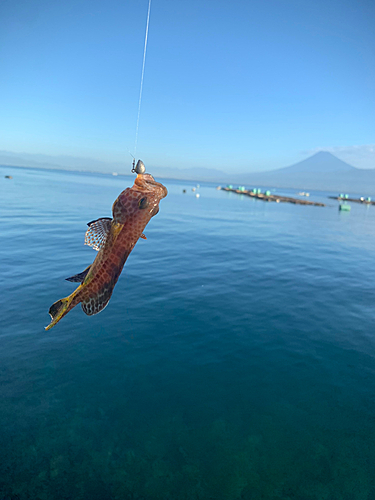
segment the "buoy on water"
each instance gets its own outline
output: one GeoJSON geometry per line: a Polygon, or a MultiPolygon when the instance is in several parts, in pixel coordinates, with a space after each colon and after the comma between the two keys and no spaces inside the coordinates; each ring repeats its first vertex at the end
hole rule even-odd
{"type": "Polygon", "coordinates": [[[339,211],[349,211],[351,210],[351,206],[347,204],[340,204],[339,207],[339,211]]]}

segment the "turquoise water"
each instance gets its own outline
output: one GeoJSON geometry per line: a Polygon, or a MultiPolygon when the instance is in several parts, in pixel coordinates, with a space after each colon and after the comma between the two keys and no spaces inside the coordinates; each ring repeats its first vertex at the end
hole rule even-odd
{"type": "Polygon", "coordinates": [[[82,243],[87,222],[110,214],[111,205],[119,193],[133,182],[133,177],[9,168],[0,168],[1,270],[0,377],[0,500],[32,499],[233,500],[374,500],[375,492],[375,208],[352,204],[351,213],[338,212],[337,202],[327,199],[328,193],[312,193],[311,198],[329,204],[323,208],[268,203],[217,190],[207,183],[199,187],[200,199],[191,191],[192,183],[164,181],[170,193],[145,231],[148,241],[140,240],[129,258],[108,307],[98,316],[88,317],[77,306],[53,329],[45,333],[50,305],[76,287],[63,279],[85,269],[97,253],[82,243]]]}

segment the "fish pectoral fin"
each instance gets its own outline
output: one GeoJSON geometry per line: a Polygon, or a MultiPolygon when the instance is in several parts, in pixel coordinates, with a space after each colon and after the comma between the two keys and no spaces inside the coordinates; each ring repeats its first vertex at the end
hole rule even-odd
{"type": "Polygon", "coordinates": [[[142,233],[140,237],[141,238],[146,240],[148,238],[142,233]]]}
{"type": "Polygon", "coordinates": [[[66,278],[66,280],[72,282],[76,282],[83,283],[91,267],[91,265],[89,265],[84,271],[73,276],[66,278]]]}
{"type": "Polygon", "coordinates": [[[111,297],[114,287],[114,283],[110,283],[106,285],[95,294],[81,301],[81,306],[86,315],[94,315],[102,311],[107,305],[111,297]]]}
{"type": "Polygon", "coordinates": [[[119,223],[114,223],[112,227],[112,232],[114,241],[117,238],[122,229],[124,225],[119,223]]]}
{"type": "Polygon", "coordinates": [[[87,224],[89,227],[85,234],[85,244],[92,247],[98,251],[103,247],[106,241],[107,236],[109,233],[111,228],[112,218],[104,217],[90,222],[87,224]]]}

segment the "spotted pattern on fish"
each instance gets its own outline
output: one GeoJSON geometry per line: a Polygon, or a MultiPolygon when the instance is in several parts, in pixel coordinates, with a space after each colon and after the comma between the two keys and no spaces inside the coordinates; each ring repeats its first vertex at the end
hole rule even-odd
{"type": "Polygon", "coordinates": [[[163,185],[155,181],[150,174],[138,174],[132,188],[126,188],[115,201],[112,208],[113,218],[110,223],[98,224],[99,231],[103,232],[103,227],[107,226],[107,233],[96,236],[94,226],[89,240],[98,243],[99,250],[95,260],[89,269],[83,281],[71,295],[58,301],[50,307],[50,313],[52,320],[46,329],[51,328],[74,307],[80,302],[86,314],[91,315],[96,314],[105,308],[109,301],[116,283],[122,271],[124,265],[128,257],[138,240],[142,235],[145,227],[151,218],[159,212],[159,201],[167,195],[167,190],[163,185]]]}

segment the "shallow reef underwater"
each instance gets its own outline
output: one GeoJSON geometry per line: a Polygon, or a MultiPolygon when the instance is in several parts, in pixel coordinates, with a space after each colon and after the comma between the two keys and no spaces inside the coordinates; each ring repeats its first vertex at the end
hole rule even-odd
{"type": "Polygon", "coordinates": [[[134,426],[131,432],[114,426],[109,413],[99,409],[95,419],[82,408],[74,414],[68,413],[55,423],[58,433],[53,426],[44,427],[42,423],[30,432],[29,444],[24,437],[18,443],[15,435],[12,449],[2,450],[2,455],[8,457],[0,466],[0,491],[2,500],[49,499],[147,500],[191,500],[196,499],[227,500],[231,499],[268,500],[369,500],[372,496],[371,480],[366,464],[360,462],[366,442],[365,436],[362,443],[338,438],[336,444],[331,433],[319,437],[293,432],[288,424],[281,433],[280,418],[270,417],[254,424],[254,432],[248,432],[242,421],[216,419],[204,425],[189,426],[182,415],[164,415],[160,418],[143,419],[138,432],[134,426]],[[64,438],[60,432],[68,418],[70,422],[64,438]]]}

